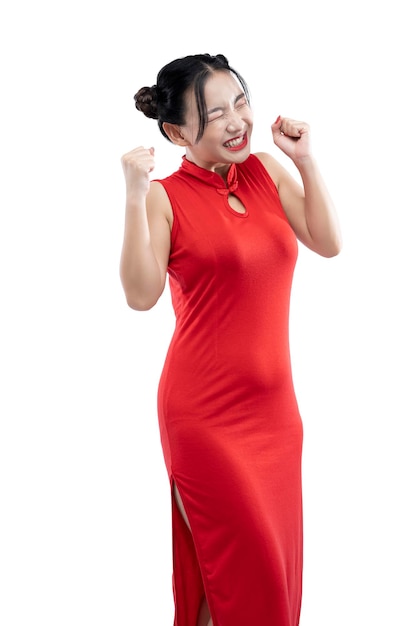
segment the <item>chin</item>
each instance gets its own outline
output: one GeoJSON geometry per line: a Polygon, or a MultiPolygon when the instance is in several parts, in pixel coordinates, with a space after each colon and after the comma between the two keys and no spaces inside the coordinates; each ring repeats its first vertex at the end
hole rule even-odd
{"type": "Polygon", "coordinates": [[[247,159],[249,157],[250,153],[250,147],[249,142],[245,148],[240,151],[233,153],[230,154],[230,160],[233,162],[237,163],[241,163],[247,159]]]}

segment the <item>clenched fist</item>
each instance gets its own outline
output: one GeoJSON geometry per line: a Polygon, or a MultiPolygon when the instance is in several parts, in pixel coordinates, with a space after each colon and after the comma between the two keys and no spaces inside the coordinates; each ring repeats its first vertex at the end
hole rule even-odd
{"type": "Polygon", "coordinates": [[[274,143],[278,147],[290,158],[295,162],[311,156],[311,141],[310,128],[307,123],[279,116],[271,127],[274,143]]]}
{"type": "Polygon", "coordinates": [[[127,191],[133,193],[142,193],[146,195],[149,190],[150,178],[150,174],[153,170],[155,166],[154,153],[154,147],[148,148],[140,146],[122,156],[121,160],[126,182],[127,191]]]}

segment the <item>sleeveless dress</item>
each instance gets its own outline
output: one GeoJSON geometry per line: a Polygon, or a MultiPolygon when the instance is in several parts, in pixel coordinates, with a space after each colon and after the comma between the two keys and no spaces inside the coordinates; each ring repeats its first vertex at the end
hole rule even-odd
{"type": "Polygon", "coordinates": [[[218,174],[199,167],[184,158],[178,171],[160,181],[169,196],[174,216],[168,273],[176,324],[159,383],[158,412],[162,447],[172,490],[173,585],[176,626],[196,626],[201,600],[206,596],[214,626],[296,626],[299,622],[302,586],[302,502],[301,481],[302,425],[293,385],[289,345],[289,308],[291,287],[297,255],[297,241],[284,212],[275,185],[258,157],[252,153],[244,163],[231,165],[226,183],[218,174]],[[174,501],[173,483],[178,487],[191,528],[191,534],[174,501]],[[242,215],[228,205],[229,192],[240,199],[246,210],[242,215]]]}

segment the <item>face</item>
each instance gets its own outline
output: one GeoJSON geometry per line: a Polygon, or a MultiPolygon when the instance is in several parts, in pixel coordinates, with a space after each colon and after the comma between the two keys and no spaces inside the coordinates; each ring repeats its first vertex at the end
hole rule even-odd
{"type": "Polygon", "coordinates": [[[242,162],[250,155],[250,140],[253,124],[253,115],[245,95],[241,86],[231,73],[224,71],[218,71],[208,78],[205,87],[205,100],[207,109],[208,123],[200,140],[196,143],[199,125],[199,119],[194,94],[189,95],[186,123],[181,129],[182,134],[188,143],[186,150],[187,158],[205,169],[216,170],[227,164],[235,162],[242,162]]]}

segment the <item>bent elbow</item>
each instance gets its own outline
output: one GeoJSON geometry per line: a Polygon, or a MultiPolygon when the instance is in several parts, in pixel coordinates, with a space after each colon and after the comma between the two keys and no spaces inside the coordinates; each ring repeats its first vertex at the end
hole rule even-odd
{"type": "Polygon", "coordinates": [[[342,249],[342,240],[340,235],[336,235],[330,240],[323,244],[320,250],[318,250],[320,255],[326,258],[332,258],[338,256],[342,249]]]}
{"type": "Polygon", "coordinates": [[[341,237],[338,237],[337,240],[335,240],[333,244],[333,248],[331,256],[332,257],[338,256],[342,250],[343,246],[343,242],[341,237]]]}
{"type": "Polygon", "coordinates": [[[148,311],[154,307],[157,302],[159,298],[147,299],[139,299],[139,298],[126,295],[126,300],[128,307],[136,311],[148,311]]]}
{"type": "Polygon", "coordinates": [[[128,307],[136,311],[147,311],[154,307],[158,301],[164,289],[164,284],[147,286],[132,284],[124,281],[122,276],[122,285],[126,301],[128,307]]]}
{"type": "Polygon", "coordinates": [[[342,249],[342,245],[340,244],[341,245],[336,245],[331,247],[322,253],[322,256],[326,258],[333,258],[339,255],[342,249]]]}

